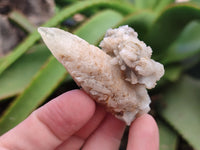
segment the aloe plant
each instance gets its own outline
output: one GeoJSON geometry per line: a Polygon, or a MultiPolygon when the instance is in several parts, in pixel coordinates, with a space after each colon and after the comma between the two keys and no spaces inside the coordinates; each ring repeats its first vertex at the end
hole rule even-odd
{"type": "MultiPolygon", "coordinates": [[[[97,45],[104,35],[107,29],[116,27],[127,24],[135,29],[139,33],[139,38],[153,48],[153,58],[163,63],[166,71],[165,75],[159,82],[157,86],[154,90],[149,91],[152,98],[152,114],[157,119],[160,131],[160,150],[177,150],[182,143],[178,141],[183,138],[187,145],[194,149],[200,150],[200,145],[199,141],[200,135],[200,96],[199,92],[200,88],[200,3],[196,0],[185,3],[176,3],[172,0],[159,1],[155,0],[120,0],[110,1],[106,0],[90,1],[73,1],[64,0],[56,2],[58,10],[55,16],[45,23],[43,26],[56,27],[63,28],[79,36],[92,44],[97,45]],[[86,16],[86,20],[75,26],[67,28],[61,23],[78,12],[86,16]]],[[[70,86],[72,80],[63,67],[51,55],[46,47],[41,43],[39,35],[33,26],[29,27],[22,22],[27,18],[23,18],[14,12],[10,17],[22,28],[30,32],[27,38],[21,43],[8,55],[0,59],[0,107],[3,112],[0,117],[0,134],[4,133],[26,118],[32,111],[50,99],[49,97],[57,94],[61,86],[70,86]],[[9,103],[10,105],[5,107],[5,103],[9,103]]]]}

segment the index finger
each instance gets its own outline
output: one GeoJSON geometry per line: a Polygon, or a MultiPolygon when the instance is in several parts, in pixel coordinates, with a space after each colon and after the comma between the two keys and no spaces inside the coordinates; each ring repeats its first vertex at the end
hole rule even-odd
{"type": "Polygon", "coordinates": [[[26,149],[33,150],[38,149],[49,150],[54,149],[73,134],[79,130],[80,128],[84,126],[93,115],[95,111],[95,104],[91,98],[83,92],[79,90],[75,90],[66,93],[56,98],[34,112],[25,120],[17,126],[2,136],[0,138],[0,147],[11,149],[26,149]]]}

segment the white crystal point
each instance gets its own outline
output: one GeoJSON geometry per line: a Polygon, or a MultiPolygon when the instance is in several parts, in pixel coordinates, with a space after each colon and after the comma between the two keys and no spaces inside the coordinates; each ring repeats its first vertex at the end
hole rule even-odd
{"type": "Polygon", "coordinates": [[[130,32],[135,41],[138,42],[137,33],[132,29],[126,26],[125,27],[112,30],[110,29],[106,36],[101,44],[104,51],[92,45],[75,35],[56,28],[50,28],[40,27],[38,30],[47,46],[55,57],[63,64],[76,82],[79,85],[97,102],[105,106],[107,110],[120,119],[126,122],[129,126],[134,119],[142,114],[147,113],[150,109],[149,105],[150,103],[150,99],[146,89],[146,87],[152,88],[155,82],[163,73],[162,65],[156,65],[161,69],[157,76],[156,70],[159,71],[154,65],[151,67],[144,65],[147,60],[143,60],[143,55],[152,64],[157,64],[150,60],[151,50],[143,44],[139,55],[135,50],[135,44],[131,45],[131,41],[126,48],[126,43],[123,44],[122,42],[130,41],[130,37],[126,34],[130,32]],[[128,74],[121,72],[126,70],[128,74]],[[137,60],[139,59],[141,54],[141,60],[137,60]],[[112,57],[116,55],[116,59],[112,57]],[[149,71],[148,75],[146,71],[149,71]],[[136,62],[133,60],[136,59],[136,62]]]}
{"type": "Polygon", "coordinates": [[[70,33],[57,28],[39,27],[38,30],[39,33],[41,34],[42,38],[47,46],[55,57],[59,60],[62,58],[59,58],[64,56],[67,57],[76,57],[74,58],[75,60],[78,56],[78,54],[80,49],[79,44],[84,45],[88,45],[89,47],[89,44],[77,36],[70,33]]]}

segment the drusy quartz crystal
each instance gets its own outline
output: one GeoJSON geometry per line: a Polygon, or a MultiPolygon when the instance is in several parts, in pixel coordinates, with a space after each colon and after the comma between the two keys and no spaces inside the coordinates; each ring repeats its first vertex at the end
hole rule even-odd
{"type": "Polygon", "coordinates": [[[126,122],[128,126],[136,117],[149,111],[150,98],[146,90],[155,87],[157,81],[163,76],[164,72],[163,65],[151,59],[152,49],[143,42],[138,39],[137,34],[133,29],[127,26],[122,26],[116,29],[109,29],[100,45],[101,49],[95,46],[89,44],[89,43],[75,35],[56,28],[50,28],[40,27],[38,30],[47,46],[55,57],[62,63],[78,85],[82,87],[96,102],[101,104],[116,117],[126,122]]]}

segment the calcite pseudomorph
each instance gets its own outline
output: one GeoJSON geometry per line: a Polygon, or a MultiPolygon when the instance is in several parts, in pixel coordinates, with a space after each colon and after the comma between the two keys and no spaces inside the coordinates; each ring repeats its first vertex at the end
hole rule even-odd
{"type": "Polygon", "coordinates": [[[75,35],[56,28],[50,28],[40,27],[38,30],[47,46],[55,57],[62,63],[78,85],[82,87],[97,103],[104,105],[106,109],[118,118],[126,122],[128,126],[136,117],[149,111],[150,98],[147,92],[146,88],[150,89],[154,87],[156,83],[164,74],[164,69],[163,65],[151,59],[152,49],[137,38],[137,33],[131,28],[127,26],[122,26],[116,29],[109,29],[100,45],[101,49],[95,46],[89,44],[89,43],[75,35]]]}

